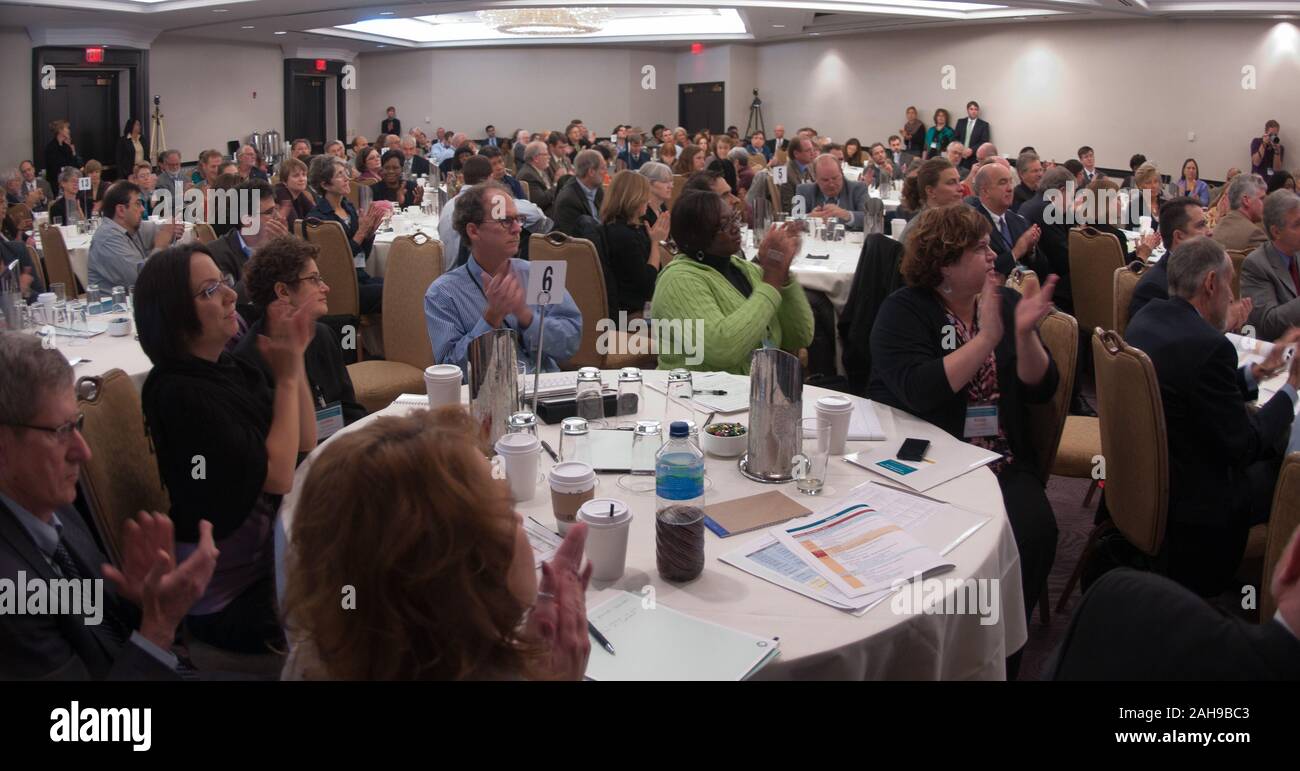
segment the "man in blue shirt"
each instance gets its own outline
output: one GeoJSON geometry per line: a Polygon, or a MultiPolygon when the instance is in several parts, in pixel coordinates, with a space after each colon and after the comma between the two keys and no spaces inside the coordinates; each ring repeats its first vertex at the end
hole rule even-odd
{"type": "Polygon", "coordinates": [[[453,214],[455,231],[470,245],[470,258],[464,266],[445,273],[432,283],[425,296],[426,324],[435,362],[459,365],[465,371],[469,345],[475,338],[494,329],[509,328],[517,332],[521,361],[536,362],[539,342],[542,346],[542,370],[553,372],[576,353],[582,336],[582,316],[567,289],[560,303],[547,307],[544,337],[538,311],[524,301],[531,264],[516,258],[522,221],[510,190],[497,182],[486,182],[461,192],[453,214]]]}

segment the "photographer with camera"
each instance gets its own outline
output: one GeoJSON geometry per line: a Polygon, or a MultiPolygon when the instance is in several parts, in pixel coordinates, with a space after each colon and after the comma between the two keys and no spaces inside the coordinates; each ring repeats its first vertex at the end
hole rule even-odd
{"type": "Polygon", "coordinates": [[[1266,181],[1276,172],[1283,168],[1284,147],[1280,143],[1280,124],[1275,120],[1269,120],[1265,125],[1265,132],[1262,137],[1253,138],[1251,145],[1251,152],[1252,172],[1261,175],[1266,181]]]}

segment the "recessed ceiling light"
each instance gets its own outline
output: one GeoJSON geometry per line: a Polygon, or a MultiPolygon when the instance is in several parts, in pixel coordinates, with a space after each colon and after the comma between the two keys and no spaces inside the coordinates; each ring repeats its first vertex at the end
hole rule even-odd
{"type": "Polygon", "coordinates": [[[395,12],[390,11],[386,11],[384,12],[380,12],[379,15],[384,16],[390,16],[395,15],[395,12]]]}
{"type": "Polygon", "coordinates": [[[821,33],[817,32],[812,32],[811,31],[810,36],[820,36],[821,33]]]}
{"type": "Polygon", "coordinates": [[[1291,15],[1275,15],[1271,18],[1282,20],[1290,20],[1296,18],[1295,16],[1291,15]]]}
{"type": "Polygon", "coordinates": [[[277,31],[272,34],[277,35],[284,35],[288,33],[285,31],[277,31]]]}
{"type": "Polygon", "coordinates": [[[219,9],[212,9],[213,14],[214,13],[224,13],[229,12],[229,9],[221,8],[219,9]]]}
{"type": "Polygon", "coordinates": [[[774,28],[783,28],[787,25],[781,24],[772,24],[771,26],[774,28]]]}
{"type": "Polygon", "coordinates": [[[387,46],[384,44],[380,44],[376,46],[378,47],[376,48],[384,48],[387,46]]]}
{"type": "Polygon", "coordinates": [[[242,25],[241,28],[246,30],[249,29],[253,29],[256,27],[253,25],[242,25]]]}

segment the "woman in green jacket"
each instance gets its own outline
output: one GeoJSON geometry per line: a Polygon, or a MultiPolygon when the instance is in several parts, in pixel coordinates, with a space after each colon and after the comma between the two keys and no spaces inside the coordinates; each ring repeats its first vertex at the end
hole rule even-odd
{"type": "Polygon", "coordinates": [[[658,274],[651,313],[659,328],[658,368],[662,369],[685,368],[706,371],[749,372],[752,351],[761,347],[777,347],[793,353],[810,344],[813,337],[813,316],[802,287],[789,275],[789,266],[802,245],[797,221],[770,232],[760,246],[758,263],[747,262],[741,255],[740,218],[716,194],[686,189],[678,199],[671,212],[671,236],[680,253],[658,274]]]}
{"type": "Polygon", "coordinates": [[[924,158],[941,157],[950,143],[956,139],[955,132],[950,123],[950,117],[948,111],[942,107],[934,112],[934,124],[926,132],[924,158]]]}

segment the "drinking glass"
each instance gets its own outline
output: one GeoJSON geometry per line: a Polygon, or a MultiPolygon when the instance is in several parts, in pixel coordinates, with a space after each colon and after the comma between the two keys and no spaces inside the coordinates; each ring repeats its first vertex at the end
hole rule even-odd
{"type": "Polygon", "coordinates": [[[590,427],[605,427],[604,408],[600,370],[594,367],[583,367],[579,369],[576,387],[576,406],[577,416],[586,420],[590,427]]]}
{"type": "Polygon", "coordinates": [[[663,424],[670,427],[673,421],[690,421],[694,418],[692,374],[689,370],[679,368],[671,371],[668,376],[663,424]]]}
{"type": "Polygon", "coordinates": [[[630,463],[631,473],[621,475],[617,482],[620,487],[631,492],[644,493],[651,493],[655,491],[655,476],[654,469],[657,454],[663,443],[661,425],[657,420],[636,421],[634,429],[630,463]]]}
{"type": "Polygon", "coordinates": [[[829,421],[819,416],[801,419],[801,452],[794,456],[792,470],[796,488],[799,492],[809,495],[819,495],[823,492],[829,460],[831,425],[829,421]]]}
{"type": "Polygon", "coordinates": [[[559,452],[561,462],[578,461],[591,465],[593,461],[592,454],[591,440],[588,422],[580,417],[564,418],[561,424],[561,434],[559,452]]]}
{"type": "MultiPolygon", "coordinates": [[[[643,397],[643,380],[640,369],[636,367],[625,367],[620,370],[618,382],[617,409],[616,413],[619,417],[634,416],[640,411],[643,397]]],[[[626,422],[631,425],[634,421],[620,421],[620,425],[626,422]]]]}

